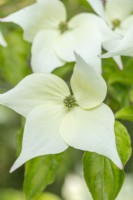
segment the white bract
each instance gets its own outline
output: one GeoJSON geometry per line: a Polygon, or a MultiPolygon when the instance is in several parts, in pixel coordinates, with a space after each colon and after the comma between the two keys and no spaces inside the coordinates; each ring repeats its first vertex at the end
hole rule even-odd
{"type": "Polygon", "coordinates": [[[1,32],[0,33],[0,45],[3,45],[1,46],[6,47],[7,45],[7,44],[1,32]]]}
{"type": "Polygon", "coordinates": [[[33,43],[32,48],[32,54],[31,65],[34,72],[50,72],[57,67],[63,66],[65,62],[75,61],[74,51],[80,55],[95,68],[100,71],[101,67],[101,60],[98,56],[101,52],[101,44],[104,36],[106,35],[110,36],[112,34],[108,28],[101,18],[93,14],[85,13],[78,14],[68,21],[67,18],[66,10],[63,3],[58,0],[38,0],[36,3],[10,15],[0,20],[6,22],[13,22],[19,25],[23,28],[24,32],[24,38],[28,41],[33,43]],[[94,21],[96,21],[98,25],[94,25],[94,21]]]}
{"type": "Polygon", "coordinates": [[[101,57],[106,58],[118,55],[128,56],[132,56],[133,58],[133,24],[129,30],[128,30],[126,34],[123,38],[123,39],[118,42],[117,46],[107,53],[102,55],[101,57]]]}
{"type": "Polygon", "coordinates": [[[132,34],[130,29],[133,24],[133,0],[94,0],[87,0],[93,8],[98,15],[100,15],[103,19],[105,21],[115,34],[116,35],[116,39],[115,37],[110,40],[106,41],[103,43],[103,47],[108,51],[109,51],[109,55],[108,53],[104,56],[102,56],[103,58],[111,56],[122,55],[133,55],[133,50],[132,52],[133,46],[133,44],[131,47],[131,44],[133,40],[132,34]]]}
{"type": "Polygon", "coordinates": [[[77,56],[77,62],[75,66],[73,74],[70,81],[72,93],[66,83],[60,78],[52,74],[47,74],[37,73],[30,75],[22,80],[15,88],[4,94],[0,94],[0,102],[1,104],[11,108],[22,115],[26,117],[26,121],[22,145],[22,152],[10,171],[13,171],[27,161],[37,156],[48,154],[54,154],[59,153],[68,148],[68,145],[81,150],[96,152],[109,158],[120,168],[123,166],[117,153],[114,130],[114,115],[108,106],[102,103],[106,95],[106,83],[100,74],[82,60],[81,57],[77,56]]]}

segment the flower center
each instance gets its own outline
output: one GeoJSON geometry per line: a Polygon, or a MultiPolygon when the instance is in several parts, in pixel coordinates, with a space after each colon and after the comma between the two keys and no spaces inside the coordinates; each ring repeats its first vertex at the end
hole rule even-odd
{"type": "Polygon", "coordinates": [[[59,31],[60,29],[61,34],[62,34],[68,30],[68,26],[67,22],[61,22],[58,27],[59,31]]]}
{"type": "Polygon", "coordinates": [[[64,103],[66,107],[70,108],[74,108],[72,107],[77,106],[76,100],[74,96],[72,95],[70,95],[64,98],[66,99],[63,100],[63,104],[64,103]]]}
{"type": "Polygon", "coordinates": [[[113,26],[113,30],[114,29],[120,26],[121,22],[121,20],[119,19],[114,19],[112,22],[113,26]]]}

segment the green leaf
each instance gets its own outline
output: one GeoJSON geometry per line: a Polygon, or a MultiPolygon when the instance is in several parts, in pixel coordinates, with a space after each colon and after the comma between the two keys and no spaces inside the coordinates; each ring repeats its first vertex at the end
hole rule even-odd
{"type": "Polygon", "coordinates": [[[37,198],[46,187],[46,186],[50,184],[54,181],[56,173],[59,167],[60,162],[61,162],[63,157],[63,153],[61,154],[53,155],[49,155],[43,156],[33,159],[26,164],[25,178],[24,183],[24,191],[26,196],[26,200],[33,200],[37,198]]]}
{"type": "Polygon", "coordinates": [[[109,159],[103,156],[102,156],[95,153],[87,152],[84,155],[83,159],[84,169],[84,176],[88,187],[92,195],[94,200],[115,200],[116,197],[122,186],[124,179],[124,173],[123,171],[118,169],[109,159]]]}
{"type": "Polygon", "coordinates": [[[39,200],[62,200],[60,198],[53,194],[49,193],[45,193],[43,194],[38,198],[36,199],[39,200]]]}
{"type": "Polygon", "coordinates": [[[130,137],[126,128],[124,125],[117,121],[115,123],[115,129],[116,139],[117,149],[123,164],[125,165],[129,159],[131,155],[132,152],[131,141],[130,137]]]}
{"type": "Polygon", "coordinates": [[[132,68],[133,64],[133,57],[123,56],[121,57],[123,62],[124,68],[124,70],[129,72],[132,73],[133,73],[133,66],[132,68]]]}
{"type": "MultiPolygon", "coordinates": [[[[17,190],[13,189],[1,189],[0,194],[0,200],[10,200],[8,199],[15,200],[25,200],[24,195],[23,193],[17,190]]],[[[59,197],[51,193],[43,193],[35,200],[61,200],[59,197]]]]}
{"type": "Polygon", "coordinates": [[[133,102],[133,87],[132,87],[129,94],[130,100],[132,104],[133,102]]]}
{"type": "Polygon", "coordinates": [[[133,84],[133,73],[128,72],[130,71],[126,71],[122,70],[124,71],[120,71],[116,73],[112,73],[109,78],[109,82],[108,80],[109,84],[112,84],[117,82],[120,83],[127,85],[129,85],[133,84]]]}
{"type": "Polygon", "coordinates": [[[115,73],[119,73],[120,69],[118,67],[116,63],[112,58],[107,58],[109,59],[102,59],[102,68],[103,76],[107,83],[111,75],[115,73]]]}
{"type": "Polygon", "coordinates": [[[129,106],[131,107],[125,107],[121,109],[115,113],[115,118],[118,119],[127,120],[133,122],[133,107],[129,106]]]}
{"type": "Polygon", "coordinates": [[[3,79],[8,83],[13,84],[11,85],[16,85],[22,78],[31,73],[30,64],[30,54],[29,56],[30,48],[30,44],[25,42],[24,41],[22,38],[22,34],[20,30],[16,30],[18,31],[13,31],[8,33],[8,38],[6,39],[8,44],[9,45],[5,48],[0,47],[0,73],[3,79]]]}
{"type": "Polygon", "coordinates": [[[8,199],[15,200],[24,200],[25,199],[23,193],[17,190],[13,189],[1,189],[0,192],[0,200],[10,200],[8,199]]]}
{"type": "Polygon", "coordinates": [[[132,67],[133,63],[133,59],[130,59],[128,56],[128,59],[126,58],[123,59],[127,59],[123,62],[124,68],[125,69],[121,70],[119,69],[117,65],[112,58],[104,59],[103,58],[102,63],[103,75],[106,81],[109,85],[116,83],[120,83],[125,85],[129,85],[133,84],[133,69],[132,67]]]}
{"type": "Polygon", "coordinates": [[[129,86],[118,83],[116,83],[114,84],[109,86],[108,88],[108,92],[109,98],[110,96],[112,101],[112,98],[116,100],[119,104],[120,108],[119,106],[119,109],[122,107],[130,106],[130,101],[129,96],[130,88],[129,86]]]}
{"type": "MultiPolygon", "coordinates": [[[[95,153],[90,152],[86,152],[84,155],[83,159],[84,171],[84,176],[88,187],[94,199],[95,200],[115,200],[115,199],[119,192],[122,186],[124,179],[124,171],[115,166],[115,165],[112,161],[105,157],[95,153]]],[[[123,163],[124,164],[127,162],[131,155],[131,145],[130,138],[126,129],[120,122],[116,122],[115,125],[116,142],[117,146],[118,152],[123,163]]]]}
{"type": "Polygon", "coordinates": [[[87,1],[83,0],[63,0],[63,4],[64,3],[67,10],[67,15],[69,20],[70,19],[74,16],[79,13],[84,12],[92,11],[92,9],[87,1]]]}

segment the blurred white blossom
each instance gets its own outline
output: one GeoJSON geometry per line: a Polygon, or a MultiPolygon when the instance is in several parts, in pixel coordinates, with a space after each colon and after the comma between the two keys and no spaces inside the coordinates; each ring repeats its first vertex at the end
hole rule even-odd
{"type": "Polygon", "coordinates": [[[133,1],[131,0],[108,0],[104,2],[101,0],[87,0],[93,8],[97,14],[101,16],[108,24],[108,26],[115,32],[124,35],[133,23],[133,1]]]}
{"type": "MultiPolygon", "coordinates": [[[[112,38],[103,42],[103,46],[105,50],[109,51],[110,52],[102,56],[103,58],[108,57],[114,56],[125,55],[133,56],[133,36],[132,38],[133,32],[133,28],[130,27],[133,26],[133,0],[109,0],[105,1],[99,0],[87,0],[93,8],[97,14],[101,16],[103,20],[107,23],[111,30],[115,33],[115,37],[112,38]]],[[[123,65],[118,61],[116,60],[120,67],[121,66],[123,65]]],[[[116,56],[115,59],[117,58],[118,59],[116,56]]]]}
{"type": "Polygon", "coordinates": [[[82,176],[82,178],[79,176],[75,174],[72,174],[68,175],[65,179],[64,186],[63,184],[62,191],[62,195],[65,200],[93,200],[91,195],[89,191],[83,178],[82,176]]]}

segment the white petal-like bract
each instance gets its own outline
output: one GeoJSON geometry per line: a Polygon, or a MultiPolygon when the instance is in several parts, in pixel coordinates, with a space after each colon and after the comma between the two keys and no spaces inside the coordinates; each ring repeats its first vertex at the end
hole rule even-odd
{"type": "Polygon", "coordinates": [[[50,72],[54,69],[56,68],[64,65],[65,61],[61,60],[56,54],[54,47],[54,44],[59,35],[59,34],[57,31],[53,30],[41,30],[43,31],[39,31],[34,40],[32,47],[32,52],[31,65],[34,73],[39,72],[50,72]]]}
{"type": "Polygon", "coordinates": [[[68,145],[64,142],[59,133],[59,130],[60,124],[65,114],[65,110],[63,106],[64,105],[52,105],[52,103],[48,103],[37,107],[30,112],[27,117],[26,122],[23,139],[22,144],[22,150],[20,155],[12,167],[10,172],[14,171],[16,169],[26,162],[27,161],[35,157],[44,155],[49,154],[54,154],[59,153],[67,149],[68,145]]]}
{"type": "Polygon", "coordinates": [[[104,18],[105,17],[104,4],[103,5],[104,0],[103,1],[101,0],[87,0],[90,4],[94,10],[97,14],[104,18]]]}
{"type": "Polygon", "coordinates": [[[71,84],[72,90],[76,99],[78,103],[82,108],[87,109],[93,108],[101,104],[105,98],[107,90],[107,87],[105,82],[101,75],[95,70],[94,71],[93,67],[86,63],[81,57],[76,54],[76,58],[77,62],[75,66],[71,80],[71,84]]]}
{"type": "Polygon", "coordinates": [[[102,55],[101,57],[106,58],[118,55],[129,56],[133,56],[133,25],[128,31],[124,38],[120,40],[119,41],[119,42],[117,46],[107,53],[102,55]]]}
{"type": "Polygon", "coordinates": [[[112,112],[109,108],[109,107],[104,104],[103,104],[98,107],[93,109],[85,110],[81,109],[80,107],[76,107],[66,114],[61,125],[61,134],[65,142],[69,145],[75,148],[87,151],[95,152],[102,155],[106,156],[112,160],[119,168],[122,168],[122,164],[119,157],[117,152],[115,139],[114,128],[114,116],[112,112]]]}
{"type": "Polygon", "coordinates": [[[28,76],[21,81],[16,87],[9,91],[3,94],[0,94],[0,104],[4,105],[14,110],[24,116],[25,116],[33,109],[38,106],[43,104],[48,101],[48,102],[51,101],[56,104],[61,103],[65,97],[66,96],[70,95],[69,89],[65,82],[60,78],[52,74],[41,74],[36,73],[28,76]]]}

